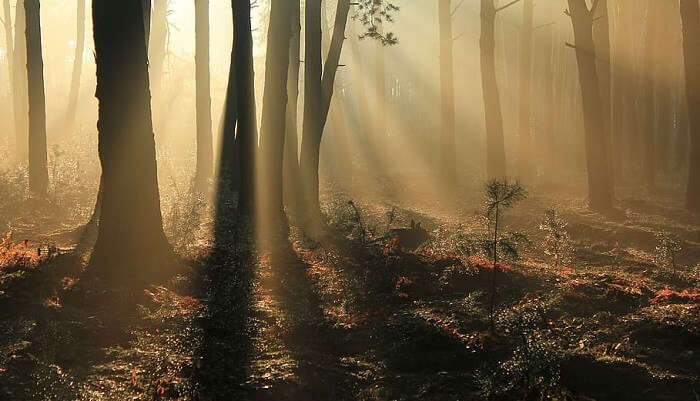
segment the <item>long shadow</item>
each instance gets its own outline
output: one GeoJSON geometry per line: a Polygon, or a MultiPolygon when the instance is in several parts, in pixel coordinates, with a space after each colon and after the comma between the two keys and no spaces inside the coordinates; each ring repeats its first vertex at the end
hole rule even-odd
{"type": "Polygon", "coordinates": [[[327,322],[322,302],[307,273],[310,266],[301,260],[287,239],[266,250],[268,265],[262,267],[260,284],[265,294],[272,298],[280,316],[281,326],[281,339],[295,364],[294,374],[296,383],[291,386],[286,386],[267,393],[260,399],[285,400],[356,399],[349,389],[355,388],[356,377],[341,367],[341,360],[343,347],[342,333],[327,322]]]}

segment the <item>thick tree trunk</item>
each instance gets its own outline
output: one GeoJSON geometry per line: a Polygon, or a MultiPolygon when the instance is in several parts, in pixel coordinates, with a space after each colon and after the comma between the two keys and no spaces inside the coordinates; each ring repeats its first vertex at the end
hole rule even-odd
{"type": "Polygon", "coordinates": [[[441,172],[443,177],[448,184],[455,182],[456,176],[455,122],[453,48],[452,9],[451,0],[438,0],[440,56],[441,111],[441,155],[442,161],[441,172]]]}
{"type": "Polygon", "coordinates": [[[26,165],[29,157],[28,140],[29,127],[28,126],[28,92],[26,68],[27,64],[26,21],[26,17],[24,0],[17,0],[15,14],[14,57],[13,67],[15,72],[14,79],[13,91],[16,145],[15,154],[16,161],[20,165],[26,165]]]}
{"type": "Polygon", "coordinates": [[[327,120],[334,89],[334,84],[344,40],[346,27],[350,4],[349,0],[339,0],[337,8],[333,34],[330,44],[329,52],[322,73],[321,66],[321,30],[320,19],[320,5],[316,9],[316,0],[307,4],[306,18],[308,35],[306,45],[305,68],[305,89],[304,124],[301,152],[301,171],[303,175],[307,206],[311,225],[317,225],[320,215],[319,192],[319,174],[320,148],[323,131],[327,120]],[[314,118],[316,121],[307,121],[307,118],[314,118]],[[318,31],[318,38],[312,35],[318,31]]]}
{"type": "Polygon", "coordinates": [[[163,262],[169,261],[170,249],[163,231],[157,176],[155,146],[152,123],[142,4],[140,0],[93,0],[94,39],[97,69],[97,85],[96,96],[99,102],[98,121],[99,153],[103,179],[99,230],[91,261],[94,271],[102,277],[141,284],[162,272],[163,262]]]}
{"type": "Polygon", "coordinates": [[[196,52],[195,56],[196,70],[196,137],[197,155],[195,183],[195,188],[199,191],[205,192],[212,175],[213,163],[213,149],[210,87],[209,26],[209,0],[195,0],[195,20],[196,52]]]}
{"type": "Polygon", "coordinates": [[[69,99],[66,117],[66,129],[72,129],[76,117],[77,109],[80,87],[83,62],[83,56],[85,45],[85,0],[77,0],[77,7],[76,41],[69,99]]]}
{"type": "Polygon", "coordinates": [[[284,197],[284,203],[291,209],[296,211],[299,205],[300,189],[298,143],[298,111],[299,89],[301,25],[300,18],[300,5],[298,0],[293,0],[291,7],[291,32],[289,48],[289,65],[287,83],[287,97],[284,151],[284,169],[283,173],[284,197]]]}
{"type": "Polygon", "coordinates": [[[29,187],[32,194],[39,196],[45,196],[48,190],[47,146],[46,139],[46,113],[43,68],[40,11],[40,0],[25,0],[26,22],[27,66],[28,97],[29,103],[29,187]]]}
{"type": "Polygon", "coordinates": [[[596,65],[596,56],[593,38],[593,15],[595,10],[589,10],[585,0],[568,0],[570,14],[574,30],[575,46],[583,106],[586,154],[590,206],[595,210],[608,210],[612,208],[612,193],[608,154],[609,150],[608,139],[605,134],[603,107],[601,103],[600,85],[596,65]]]}
{"type": "MultiPolygon", "coordinates": [[[[239,169],[239,194],[238,213],[244,215],[251,215],[254,207],[255,185],[255,158],[257,153],[258,140],[255,101],[253,55],[253,43],[251,27],[250,0],[232,0],[234,16],[234,47],[232,65],[235,75],[236,99],[236,147],[239,153],[240,164],[239,169]]],[[[229,130],[233,131],[233,126],[227,126],[229,130]]],[[[228,123],[232,122],[227,119],[228,123]]]]}
{"type": "Polygon", "coordinates": [[[686,82],[686,94],[690,132],[690,159],[687,193],[687,208],[694,212],[700,212],[700,6],[696,0],[680,0],[680,11],[682,20],[683,46],[686,82]]]}
{"type": "Polygon", "coordinates": [[[486,141],[487,177],[495,179],[502,179],[506,176],[505,155],[505,149],[502,114],[495,67],[495,21],[496,11],[493,0],[481,0],[481,22],[480,57],[486,133],[486,141]]]}
{"type": "Polygon", "coordinates": [[[524,0],[523,7],[523,21],[521,29],[520,77],[519,82],[519,145],[518,174],[521,180],[530,181],[533,175],[532,166],[531,143],[531,88],[532,66],[532,52],[534,8],[534,0],[524,0]]]}
{"type": "MultiPolygon", "coordinates": [[[[611,87],[612,83],[611,72],[610,28],[609,17],[608,0],[600,0],[597,6],[593,30],[595,48],[596,52],[597,70],[599,79],[601,98],[601,103],[605,136],[608,140],[608,156],[610,159],[609,163],[612,167],[612,136],[611,132],[612,128],[612,109],[611,102],[612,92],[611,87]]],[[[614,194],[614,175],[610,174],[610,184],[614,194]]]]}
{"type": "Polygon", "coordinates": [[[315,149],[316,138],[322,130],[322,87],[321,83],[322,75],[321,39],[322,32],[321,27],[321,14],[322,0],[307,0],[305,4],[305,36],[304,77],[304,95],[303,128],[300,164],[303,185],[307,224],[317,224],[320,217],[320,210],[318,188],[318,155],[319,150],[315,149]]]}
{"type": "Polygon", "coordinates": [[[258,198],[261,203],[259,213],[260,220],[263,229],[272,230],[282,226],[284,213],[283,208],[283,165],[286,118],[281,117],[286,115],[287,97],[287,82],[289,71],[289,50],[291,34],[291,0],[272,0],[267,41],[267,51],[261,127],[261,147],[263,155],[260,161],[260,175],[261,181],[258,187],[258,198]]]}

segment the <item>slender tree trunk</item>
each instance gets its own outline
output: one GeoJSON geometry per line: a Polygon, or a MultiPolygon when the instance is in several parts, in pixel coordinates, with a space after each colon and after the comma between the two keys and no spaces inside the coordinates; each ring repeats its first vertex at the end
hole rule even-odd
{"type": "Polygon", "coordinates": [[[680,0],[680,11],[682,20],[683,46],[686,82],[686,94],[690,132],[690,161],[687,191],[687,208],[694,212],[700,212],[700,6],[696,0],[680,0]]]}
{"type": "Polygon", "coordinates": [[[153,95],[157,99],[161,95],[163,74],[167,49],[168,31],[168,23],[167,19],[168,9],[168,0],[153,0],[152,8],[149,47],[149,56],[150,76],[153,95]]]}
{"type": "Polygon", "coordinates": [[[657,119],[656,119],[655,96],[656,79],[654,62],[656,61],[656,48],[655,44],[658,33],[658,9],[657,4],[658,0],[652,0],[647,3],[646,24],[646,35],[643,61],[641,65],[642,71],[640,75],[641,85],[641,99],[642,112],[640,116],[640,121],[642,122],[639,126],[641,132],[643,177],[644,183],[648,191],[653,191],[655,189],[656,161],[655,131],[657,119]]]}
{"type": "Polygon", "coordinates": [[[163,231],[157,176],[155,145],[152,124],[142,1],[138,0],[93,0],[94,39],[97,69],[97,85],[96,96],[99,102],[98,119],[99,152],[103,179],[99,230],[91,261],[94,271],[104,278],[141,283],[156,276],[170,256],[170,248],[163,231]]]}
{"type": "Polygon", "coordinates": [[[48,177],[46,131],[46,113],[43,68],[40,11],[40,0],[25,0],[26,22],[27,66],[27,73],[29,108],[29,187],[32,194],[39,196],[45,196],[48,190],[48,177]]]}
{"type": "Polygon", "coordinates": [[[66,128],[71,130],[76,118],[77,109],[80,87],[83,62],[83,56],[85,44],[85,0],[77,0],[77,15],[76,38],[76,42],[73,67],[69,97],[69,101],[66,118],[66,128]]]}
{"type": "Polygon", "coordinates": [[[593,38],[593,20],[594,10],[589,10],[585,0],[568,0],[570,14],[574,30],[575,46],[583,105],[586,153],[590,206],[596,210],[607,210],[612,208],[612,193],[609,164],[608,149],[608,139],[605,134],[603,110],[601,103],[600,84],[596,67],[596,56],[593,38]]]}
{"type": "MultiPolygon", "coordinates": [[[[7,62],[8,78],[9,85],[8,86],[10,99],[13,99],[13,103],[12,107],[14,113],[15,105],[14,99],[15,95],[13,86],[15,81],[14,75],[15,71],[13,63],[14,63],[14,50],[12,26],[12,17],[10,11],[10,0],[3,0],[4,31],[5,38],[6,58],[7,62]]],[[[8,128],[7,133],[7,142],[9,146],[13,140],[11,137],[11,132],[8,128]]],[[[18,128],[14,122],[14,117],[13,119],[13,126],[16,131],[18,128]]]]}
{"type": "Polygon", "coordinates": [[[195,20],[196,52],[195,56],[196,70],[196,124],[197,134],[196,138],[197,148],[197,159],[195,185],[198,191],[205,191],[212,176],[213,162],[213,149],[210,87],[209,26],[209,0],[195,0],[195,20]]]}
{"type": "Polygon", "coordinates": [[[633,95],[631,90],[632,86],[633,71],[631,65],[633,47],[631,38],[634,33],[632,29],[632,20],[630,0],[619,0],[613,4],[618,16],[616,23],[613,70],[612,106],[611,123],[612,162],[613,176],[616,181],[621,178],[626,154],[624,145],[630,124],[627,117],[631,105],[630,99],[633,95]]]}
{"type": "Polygon", "coordinates": [[[300,180],[299,175],[298,136],[298,108],[299,88],[301,27],[300,16],[300,5],[298,0],[293,0],[291,7],[291,33],[289,49],[289,68],[287,82],[287,102],[286,111],[284,163],[283,179],[285,204],[295,212],[299,206],[300,180]]]}
{"type": "Polygon", "coordinates": [[[530,180],[533,174],[532,167],[531,142],[531,88],[532,66],[532,50],[534,10],[534,0],[524,0],[523,7],[523,23],[521,29],[520,77],[519,84],[519,156],[519,178],[525,180],[530,180]]]}
{"type": "Polygon", "coordinates": [[[26,30],[26,17],[24,0],[17,0],[15,14],[14,57],[14,62],[13,67],[15,72],[13,89],[14,99],[14,112],[16,132],[16,145],[15,154],[16,160],[19,165],[26,165],[29,156],[28,139],[29,132],[28,121],[28,96],[27,75],[25,74],[27,63],[27,45],[25,32],[26,30]]]}
{"type": "MultiPolygon", "coordinates": [[[[258,140],[255,103],[253,56],[253,42],[251,28],[250,0],[232,0],[234,13],[234,59],[232,63],[235,75],[237,117],[236,132],[236,147],[239,152],[240,163],[239,174],[239,196],[238,213],[244,215],[251,215],[254,207],[255,173],[255,159],[258,147],[258,140]]],[[[227,128],[233,130],[232,125],[227,128]]]]}
{"type": "Polygon", "coordinates": [[[283,162],[286,119],[280,117],[286,115],[287,97],[287,82],[289,71],[289,52],[291,33],[291,0],[272,0],[267,41],[267,52],[261,128],[261,148],[264,155],[260,161],[261,183],[258,196],[261,204],[260,216],[264,228],[273,230],[282,224],[284,214],[283,207],[283,162]]]}
{"type": "Polygon", "coordinates": [[[455,111],[454,96],[453,45],[452,10],[451,0],[438,0],[440,55],[441,108],[441,135],[442,175],[448,184],[456,182],[456,160],[455,137],[455,111]]]}
{"type": "MultiPolygon", "coordinates": [[[[549,181],[554,172],[555,165],[554,160],[555,156],[554,121],[557,108],[562,107],[554,103],[555,82],[557,81],[555,75],[555,64],[556,60],[554,52],[554,28],[550,25],[547,29],[544,42],[545,55],[544,66],[542,73],[544,86],[543,93],[543,138],[542,167],[544,171],[545,180],[549,181]]],[[[545,6],[548,8],[549,24],[554,23],[555,14],[553,4],[549,3],[545,6]]]]}
{"type": "Polygon", "coordinates": [[[502,114],[495,67],[495,21],[496,11],[493,0],[481,0],[481,27],[480,50],[482,85],[484,104],[486,136],[487,177],[501,179],[506,176],[505,155],[505,149],[502,114]]]}

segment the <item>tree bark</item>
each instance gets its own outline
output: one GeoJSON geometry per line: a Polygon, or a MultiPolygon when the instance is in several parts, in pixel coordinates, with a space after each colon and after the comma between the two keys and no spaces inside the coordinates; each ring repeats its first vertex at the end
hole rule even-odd
{"type": "MultiPolygon", "coordinates": [[[[255,101],[253,57],[253,43],[251,27],[250,0],[232,0],[234,17],[234,47],[232,65],[235,75],[236,99],[236,125],[227,125],[227,130],[233,131],[236,126],[236,147],[239,153],[240,164],[239,169],[239,194],[238,213],[242,215],[251,215],[254,207],[255,185],[255,159],[258,147],[258,140],[255,101]]],[[[228,124],[233,122],[227,119],[228,124]]]]}
{"type": "Polygon", "coordinates": [[[690,160],[688,180],[686,205],[689,210],[695,212],[700,212],[700,6],[696,0],[680,0],[680,10],[682,22],[683,46],[686,83],[685,82],[690,132],[690,160]]]}
{"type": "Polygon", "coordinates": [[[596,66],[596,56],[593,35],[593,22],[595,10],[589,10],[585,0],[568,0],[570,14],[574,30],[575,46],[583,106],[586,154],[590,207],[595,210],[604,211],[612,208],[612,193],[608,152],[609,152],[608,139],[605,134],[603,110],[601,103],[600,84],[596,66]]]}
{"type": "Polygon", "coordinates": [[[67,129],[72,129],[76,116],[81,81],[81,77],[83,62],[83,56],[85,44],[85,0],[77,0],[77,7],[76,41],[73,67],[69,97],[69,102],[66,117],[66,125],[67,129]]]}
{"type": "Polygon", "coordinates": [[[655,44],[658,33],[658,13],[657,0],[648,1],[646,17],[646,34],[644,50],[644,56],[641,65],[642,70],[640,75],[642,112],[639,119],[640,123],[639,127],[641,132],[642,152],[642,158],[641,162],[643,173],[642,172],[644,183],[648,191],[652,192],[655,188],[656,163],[656,148],[655,144],[656,128],[656,123],[655,90],[657,77],[655,75],[656,48],[655,44]]]}
{"type": "Polygon", "coordinates": [[[163,263],[169,260],[171,250],[163,231],[157,175],[155,144],[152,125],[147,54],[144,38],[145,34],[142,2],[138,0],[93,0],[94,39],[97,69],[97,85],[96,96],[99,102],[98,119],[99,156],[102,168],[102,192],[99,231],[90,264],[98,276],[140,284],[162,273],[163,263]]]}
{"type": "MultiPolygon", "coordinates": [[[[609,163],[612,167],[612,115],[612,92],[611,63],[609,11],[608,6],[608,0],[599,0],[594,18],[593,27],[594,43],[596,51],[597,71],[599,79],[604,130],[605,137],[608,138],[608,156],[610,159],[609,163]]],[[[610,186],[614,192],[614,174],[610,174],[610,186]]]]}
{"type": "Polygon", "coordinates": [[[319,223],[320,214],[319,193],[319,174],[320,148],[323,131],[327,120],[334,89],[334,84],[344,40],[346,27],[350,4],[349,0],[339,0],[336,13],[333,35],[324,67],[321,71],[321,47],[320,0],[311,0],[307,5],[306,15],[307,35],[305,58],[305,89],[304,126],[301,151],[301,170],[303,177],[306,196],[306,203],[312,228],[319,223]]]}
{"type": "Polygon", "coordinates": [[[298,111],[299,89],[301,25],[300,18],[300,5],[298,0],[293,0],[291,7],[291,32],[289,48],[289,66],[287,82],[287,104],[285,113],[286,117],[285,132],[284,169],[283,173],[284,197],[285,204],[291,209],[297,211],[300,201],[299,196],[300,188],[298,143],[298,111]]]}
{"type": "Polygon", "coordinates": [[[455,122],[453,50],[452,8],[451,0],[438,0],[440,56],[441,111],[441,154],[442,160],[441,173],[447,184],[453,184],[456,180],[456,159],[455,136],[455,122]]]}
{"type": "Polygon", "coordinates": [[[31,193],[40,197],[45,196],[48,190],[48,177],[46,131],[46,113],[43,68],[40,11],[40,0],[25,0],[26,19],[27,73],[29,109],[29,188],[31,193]]]}
{"type": "Polygon", "coordinates": [[[486,138],[487,177],[495,179],[504,179],[506,174],[505,157],[505,147],[503,129],[503,121],[495,67],[495,21],[496,11],[493,0],[481,0],[481,23],[480,54],[482,85],[484,103],[486,138]]]}
{"type": "Polygon", "coordinates": [[[29,156],[28,139],[29,128],[28,125],[28,88],[26,71],[27,61],[26,22],[25,4],[24,0],[17,0],[15,14],[14,58],[13,67],[15,72],[13,89],[14,99],[14,113],[16,130],[15,134],[16,138],[16,143],[15,156],[18,165],[26,165],[29,156]]]}
{"type": "MultiPolygon", "coordinates": [[[[14,113],[15,105],[14,99],[15,97],[15,89],[13,88],[15,80],[14,75],[15,71],[13,63],[14,63],[14,50],[12,26],[12,17],[10,11],[10,0],[3,0],[4,31],[5,38],[6,58],[7,62],[8,78],[9,86],[8,84],[10,99],[13,99],[12,109],[14,113]]],[[[7,129],[7,140],[8,146],[13,140],[11,137],[11,131],[7,129]]],[[[16,131],[18,129],[13,117],[13,126],[16,131]]]]}
{"type": "Polygon", "coordinates": [[[272,0],[268,33],[265,78],[261,127],[261,147],[263,156],[260,161],[261,183],[258,195],[261,204],[260,217],[263,229],[273,230],[277,227],[282,227],[284,213],[283,206],[283,165],[286,118],[281,117],[286,116],[287,96],[287,82],[289,71],[289,52],[291,33],[291,0],[272,0]]]}
{"type": "Polygon", "coordinates": [[[195,182],[195,188],[201,192],[205,192],[212,175],[213,163],[212,126],[210,89],[209,24],[209,0],[195,0],[195,18],[196,52],[195,56],[196,72],[196,136],[197,156],[195,182]]]}
{"type": "Polygon", "coordinates": [[[520,179],[528,181],[532,178],[533,173],[532,168],[531,141],[531,89],[532,65],[532,52],[534,9],[534,0],[524,0],[523,7],[523,21],[521,29],[520,77],[519,82],[519,151],[518,167],[520,179]]]}

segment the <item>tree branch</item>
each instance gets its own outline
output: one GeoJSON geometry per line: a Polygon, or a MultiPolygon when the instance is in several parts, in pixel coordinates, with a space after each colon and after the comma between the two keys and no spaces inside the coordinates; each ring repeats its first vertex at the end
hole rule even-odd
{"type": "Polygon", "coordinates": [[[519,2],[521,0],[513,0],[513,1],[495,9],[495,11],[496,13],[505,9],[519,2]]]}

